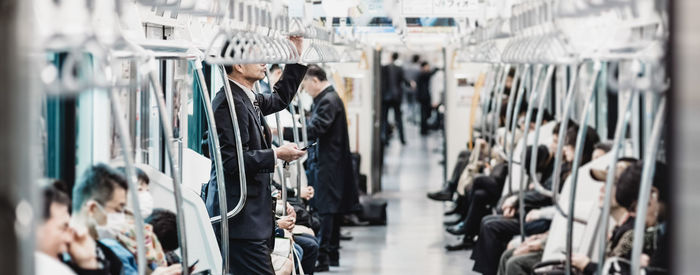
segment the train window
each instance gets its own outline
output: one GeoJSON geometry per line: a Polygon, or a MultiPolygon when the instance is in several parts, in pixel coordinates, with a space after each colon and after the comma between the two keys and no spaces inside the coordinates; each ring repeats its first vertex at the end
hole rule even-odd
{"type": "MultiPolygon", "coordinates": [[[[204,135],[206,128],[206,116],[201,94],[201,86],[204,85],[209,86],[207,82],[203,84],[199,82],[199,78],[194,75],[193,74],[192,93],[188,93],[187,102],[187,125],[188,123],[187,132],[187,144],[188,148],[203,155],[201,143],[203,139],[205,139],[204,135]]],[[[205,80],[210,73],[210,70],[203,70],[205,80]]],[[[193,63],[189,62],[188,70],[193,70],[193,63]]]]}
{"type": "Polygon", "coordinates": [[[597,132],[601,140],[606,140],[610,139],[609,135],[608,120],[608,104],[607,73],[608,67],[606,62],[602,67],[594,90],[595,96],[595,108],[595,117],[594,121],[597,132]]]}

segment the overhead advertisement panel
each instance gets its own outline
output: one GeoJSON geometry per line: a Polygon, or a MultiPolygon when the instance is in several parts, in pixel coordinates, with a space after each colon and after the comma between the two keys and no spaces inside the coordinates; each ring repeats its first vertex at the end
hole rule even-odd
{"type": "Polygon", "coordinates": [[[402,7],[401,8],[403,16],[433,16],[456,17],[469,17],[475,14],[479,6],[479,0],[402,0],[401,3],[402,7]]]}

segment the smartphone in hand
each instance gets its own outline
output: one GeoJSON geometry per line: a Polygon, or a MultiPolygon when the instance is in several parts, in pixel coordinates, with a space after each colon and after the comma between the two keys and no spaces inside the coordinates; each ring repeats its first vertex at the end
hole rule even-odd
{"type": "Polygon", "coordinates": [[[302,151],[306,151],[311,148],[317,145],[317,142],[314,142],[305,147],[300,149],[302,151]]]}

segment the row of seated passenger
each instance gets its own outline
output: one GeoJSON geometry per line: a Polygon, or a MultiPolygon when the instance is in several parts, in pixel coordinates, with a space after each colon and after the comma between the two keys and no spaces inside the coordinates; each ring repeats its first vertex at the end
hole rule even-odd
{"type": "MultiPolygon", "coordinates": [[[[123,171],[104,164],[99,164],[88,169],[71,191],[67,190],[66,184],[56,180],[46,181],[42,189],[43,219],[39,224],[37,233],[36,274],[137,274],[136,254],[137,246],[132,202],[127,197],[128,186],[123,171]],[[72,202],[68,193],[72,192],[72,202]]],[[[172,186],[169,182],[170,178],[146,165],[141,165],[142,169],[137,168],[140,213],[145,219],[147,274],[161,275],[180,274],[182,268],[180,264],[178,235],[172,186]],[[151,178],[155,178],[155,184],[151,184],[151,178]]],[[[300,264],[313,272],[318,246],[314,231],[306,226],[311,226],[311,216],[303,211],[303,207],[288,205],[288,212],[277,219],[278,226],[286,231],[286,239],[280,238],[276,249],[271,256],[278,274],[291,274],[295,254],[300,264]],[[284,240],[288,242],[285,247],[284,240]]],[[[188,188],[183,188],[184,210],[187,221],[188,251],[200,252],[190,257],[191,271],[206,274],[221,267],[221,258],[218,246],[203,203],[197,194],[188,188]]],[[[308,199],[313,195],[313,190],[301,193],[308,199]]],[[[283,208],[280,201],[277,208],[283,208]]]]}
{"type": "MultiPolygon", "coordinates": [[[[35,254],[35,274],[137,274],[136,258],[137,244],[135,229],[134,211],[138,211],[145,218],[146,260],[148,273],[156,275],[169,275],[180,274],[182,268],[177,251],[179,247],[175,214],[171,211],[163,209],[154,209],[150,188],[150,180],[146,174],[138,170],[138,186],[140,209],[135,210],[127,196],[128,185],[123,172],[104,164],[98,164],[88,169],[70,192],[62,182],[54,180],[48,181],[42,188],[43,219],[39,222],[36,233],[37,243],[37,250],[35,254]],[[72,191],[72,201],[69,195],[72,191]]],[[[191,266],[190,271],[194,270],[197,266],[191,266]]]]}
{"type": "MultiPolygon", "coordinates": [[[[487,140],[477,139],[474,150],[461,152],[450,180],[443,190],[427,195],[432,199],[440,201],[454,201],[455,207],[445,214],[457,216],[454,220],[445,222],[449,233],[463,236],[462,243],[446,246],[448,251],[472,249],[471,257],[475,262],[472,270],[484,274],[552,274],[553,270],[564,271],[563,263],[567,228],[565,216],[556,209],[551,198],[535,190],[535,185],[530,178],[535,177],[548,189],[552,188],[555,177],[559,178],[561,194],[558,200],[559,205],[568,205],[572,167],[575,155],[576,138],[579,128],[575,123],[569,122],[563,149],[564,157],[558,175],[554,175],[554,154],[556,150],[560,123],[554,122],[545,123],[541,128],[539,142],[535,146],[532,133],[535,128],[534,118],[528,124],[530,134],[526,143],[520,137],[525,126],[522,121],[516,135],[518,142],[513,153],[512,174],[508,170],[508,162],[504,148],[505,129],[499,129],[495,145],[490,149],[487,140]],[[531,154],[533,145],[537,149],[536,175],[530,175],[531,154]],[[522,168],[527,170],[524,180],[528,183],[525,190],[518,190],[522,168]],[[524,240],[516,237],[521,234],[520,210],[524,209],[524,240]],[[523,192],[524,207],[520,208],[519,192],[523,192]],[[519,159],[523,149],[527,150],[524,160],[519,159]],[[490,159],[487,152],[492,152],[490,159]]],[[[648,214],[635,214],[643,161],[630,158],[621,158],[618,164],[612,202],[610,227],[605,256],[609,259],[624,259],[604,271],[609,273],[614,269],[629,271],[627,263],[631,255],[633,230],[635,217],[645,217],[648,229],[642,262],[649,273],[665,269],[664,252],[664,229],[665,219],[663,211],[666,196],[664,179],[665,167],[661,164],[657,164],[648,214]]],[[[577,221],[574,225],[572,264],[580,274],[594,274],[597,270],[598,247],[596,234],[600,221],[607,167],[611,160],[610,144],[600,143],[595,130],[589,127],[583,146],[583,151],[580,161],[574,216],[577,221]]],[[[552,121],[551,117],[545,114],[545,121],[552,121]]],[[[524,112],[517,116],[521,122],[524,112]]]]}

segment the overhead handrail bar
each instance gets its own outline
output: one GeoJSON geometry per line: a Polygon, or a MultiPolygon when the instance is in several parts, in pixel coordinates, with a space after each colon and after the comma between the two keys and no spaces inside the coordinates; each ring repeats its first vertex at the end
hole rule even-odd
{"type": "Polygon", "coordinates": [[[152,91],[155,98],[159,114],[161,125],[165,139],[166,152],[168,156],[170,170],[172,174],[174,195],[176,208],[176,221],[178,225],[178,239],[180,243],[182,262],[182,274],[186,275],[189,274],[188,264],[189,260],[188,255],[188,247],[186,233],[186,226],[184,216],[183,202],[181,186],[181,177],[180,170],[175,161],[175,152],[173,152],[174,143],[173,142],[173,133],[171,121],[168,115],[164,97],[164,92],[160,84],[156,68],[157,65],[153,60],[150,65],[152,70],[147,74],[153,89],[152,91]]]}
{"type": "Polygon", "coordinates": [[[591,82],[589,87],[586,87],[588,92],[586,103],[581,116],[579,128],[577,135],[574,160],[573,160],[570,185],[571,184],[569,199],[569,208],[567,220],[566,262],[565,267],[567,275],[570,275],[572,263],[571,259],[573,250],[573,225],[575,214],[575,205],[578,180],[578,172],[582,155],[586,133],[588,129],[588,122],[590,115],[592,104],[595,94],[595,89],[601,69],[601,64],[597,61],[593,63],[593,74],[591,78],[591,82]]]}
{"type": "Polygon", "coordinates": [[[655,172],[657,155],[662,134],[666,112],[666,98],[662,97],[659,105],[650,137],[645,152],[640,188],[637,201],[637,218],[635,219],[634,234],[631,258],[632,265],[631,266],[632,274],[637,275],[641,274],[640,270],[641,266],[641,256],[644,243],[644,235],[646,227],[646,217],[653,181],[653,177],[655,172]]]}
{"type": "Polygon", "coordinates": [[[168,11],[175,12],[179,14],[184,14],[192,16],[208,17],[212,17],[216,18],[225,16],[223,1],[221,0],[212,0],[213,10],[203,10],[197,7],[197,1],[193,0],[191,6],[181,6],[183,1],[184,0],[175,0],[176,4],[172,5],[166,5],[158,6],[157,8],[164,11],[168,11]]]}
{"type": "MultiPolygon", "coordinates": [[[[508,171],[513,171],[513,152],[515,149],[515,134],[517,130],[517,113],[513,114],[515,111],[520,111],[520,103],[516,109],[518,110],[513,110],[516,99],[516,96],[519,103],[523,97],[522,94],[525,86],[520,83],[525,81],[525,76],[527,73],[528,65],[521,65],[516,67],[515,71],[515,75],[513,78],[513,83],[510,87],[510,97],[508,97],[508,109],[506,112],[506,123],[510,123],[512,125],[506,125],[510,131],[503,136],[504,141],[503,149],[507,148],[506,153],[508,157],[508,171]],[[508,144],[508,135],[513,136],[508,144]],[[515,124],[510,120],[516,120],[515,124]]],[[[513,177],[508,176],[508,195],[513,194],[513,177]]]]}
{"type": "MultiPolygon", "coordinates": [[[[617,123],[611,153],[612,157],[609,166],[608,164],[605,186],[605,196],[601,213],[601,217],[598,236],[599,246],[598,263],[604,263],[606,254],[605,254],[607,239],[607,233],[611,206],[612,192],[617,172],[617,163],[619,159],[620,149],[623,145],[627,132],[628,125],[630,120],[633,103],[638,101],[639,96],[639,92],[635,91],[631,91],[629,97],[623,102],[623,114],[617,123]]],[[[603,274],[603,265],[599,265],[598,270],[598,274],[603,274]]]]}

